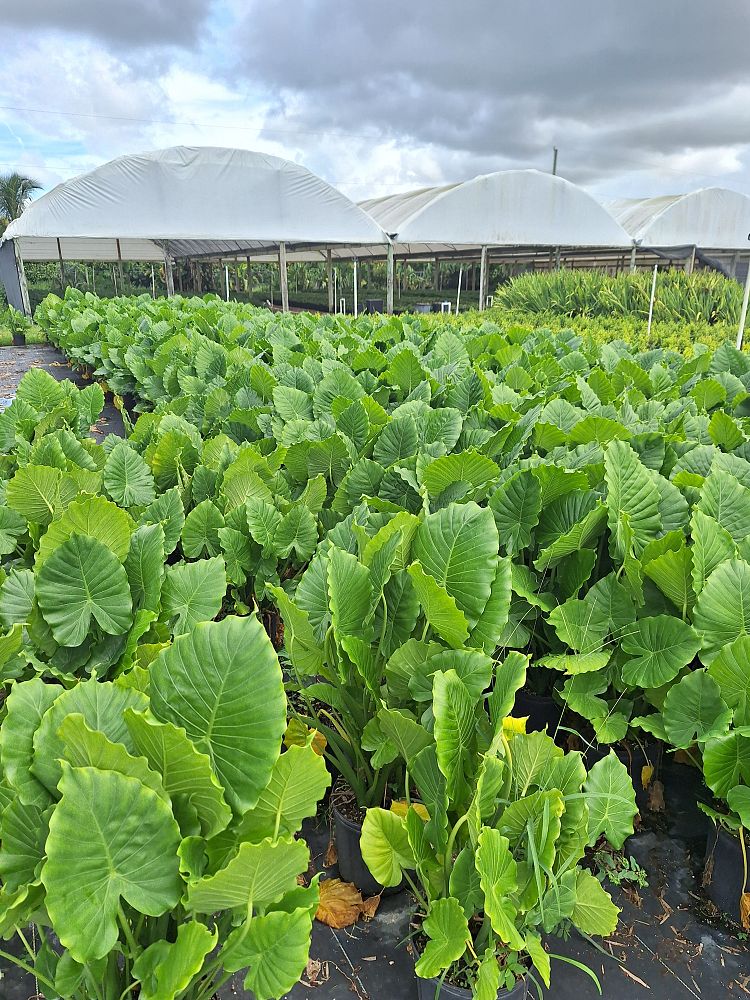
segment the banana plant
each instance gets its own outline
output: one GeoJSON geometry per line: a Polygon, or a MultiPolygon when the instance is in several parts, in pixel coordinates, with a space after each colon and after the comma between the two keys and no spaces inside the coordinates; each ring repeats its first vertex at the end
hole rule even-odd
{"type": "Polygon", "coordinates": [[[325,764],[308,744],[279,753],[287,719],[281,668],[272,646],[257,618],[226,617],[222,622],[200,623],[160,652],[148,671],[137,667],[116,681],[85,680],[69,688],[35,678],[12,685],[0,734],[0,885],[0,934],[7,939],[16,934],[27,954],[21,958],[2,949],[2,958],[35,975],[47,995],[70,1000],[120,1000],[135,993],[143,1000],[207,1000],[236,972],[245,971],[245,986],[260,1000],[279,998],[297,982],[307,963],[312,922],[318,902],[317,877],[307,886],[300,881],[309,864],[308,846],[295,838],[304,818],[313,814],[330,781],[325,764]],[[27,924],[33,923],[41,946],[35,954],[26,937],[27,924]]]}
{"type": "MultiPolygon", "coordinates": [[[[417,976],[468,986],[475,998],[495,997],[499,988],[512,989],[518,977],[528,975],[550,987],[552,957],[543,946],[542,934],[565,934],[571,926],[588,935],[610,935],[617,926],[618,910],[598,880],[581,865],[586,848],[603,837],[617,849],[632,832],[636,806],[632,785],[625,768],[612,752],[587,771],[579,752],[564,753],[545,732],[525,734],[523,722],[508,716],[516,690],[524,681],[528,658],[514,651],[495,668],[491,684],[475,674],[463,677],[454,667],[434,673],[428,726],[405,713],[381,708],[378,721],[392,732],[407,774],[401,799],[389,809],[368,808],[361,836],[362,854],[373,876],[388,887],[409,880],[417,900],[418,946],[417,976]]],[[[599,984],[592,970],[573,962],[590,975],[599,984]]]]}

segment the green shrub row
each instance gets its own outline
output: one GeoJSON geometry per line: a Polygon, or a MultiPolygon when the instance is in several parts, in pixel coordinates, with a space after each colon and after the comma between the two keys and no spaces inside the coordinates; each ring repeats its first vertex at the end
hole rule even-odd
{"type": "MultiPolygon", "coordinates": [[[[545,313],[562,317],[629,317],[643,319],[648,318],[652,283],[652,271],[642,271],[613,275],[597,270],[564,270],[523,274],[498,287],[494,298],[495,306],[532,314],[545,313]]],[[[666,270],[658,273],[652,318],[657,322],[676,323],[738,323],[742,298],[742,288],[738,283],[713,271],[698,270],[689,275],[681,270],[666,270]]]]}

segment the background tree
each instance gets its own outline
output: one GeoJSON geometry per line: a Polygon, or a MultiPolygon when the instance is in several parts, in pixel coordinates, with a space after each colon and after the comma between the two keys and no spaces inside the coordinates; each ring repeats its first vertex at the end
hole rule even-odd
{"type": "Polygon", "coordinates": [[[41,189],[41,185],[33,179],[15,172],[0,175],[0,235],[9,223],[20,216],[27,204],[33,192],[41,189]]]}

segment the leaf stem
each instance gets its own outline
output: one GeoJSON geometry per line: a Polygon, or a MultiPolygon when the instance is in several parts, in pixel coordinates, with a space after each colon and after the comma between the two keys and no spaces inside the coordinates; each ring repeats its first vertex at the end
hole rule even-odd
{"type": "Polygon", "coordinates": [[[31,966],[22,960],[0,949],[0,957],[4,958],[34,977],[49,989],[54,990],[54,983],[40,973],[31,966]]]}
{"type": "Polygon", "coordinates": [[[122,906],[122,902],[120,901],[117,908],[118,917],[131,954],[131,958],[136,958],[141,950],[136,941],[129,923],[122,906]]]}

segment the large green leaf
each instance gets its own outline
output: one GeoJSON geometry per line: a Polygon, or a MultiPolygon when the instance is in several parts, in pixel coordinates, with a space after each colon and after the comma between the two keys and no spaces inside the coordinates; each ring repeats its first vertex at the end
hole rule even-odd
{"type": "Polygon", "coordinates": [[[725,798],[731,788],[741,782],[750,784],[750,738],[733,730],[728,735],[709,740],[706,744],[703,756],[703,772],[706,783],[719,798],[725,798]]]}
{"type": "Polygon", "coordinates": [[[576,599],[570,599],[552,610],[547,618],[563,645],[583,654],[601,651],[606,636],[609,630],[609,623],[605,613],[592,603],[576,599]]]}
{"type": "Polygon", "coordinates": [[[592,544],[601,535],[607,521],[607,509],[601,504],[597,504],[569,529],[554,540],[542,550],[534,563],[535,568],[539,570],[546,570],[556,565],[564,558],[592,544]]]}
{"type": "Polygon", "coordinates": [[[221,551],[219,532],[225,525],[224,517],[213,502],[209,499],[205,499],[190,511],[185,520],[181,534],[182,549],[185,555],[190,558],[197,558],[205,555],[209,557],[217,556],[221,551]]]}
{"type": "Polygon", "coordinates": [[[355,556],[332,545],[329,553],[327,578],[332,624],[337,637],[354,636],[367,640],[372,636],[371,609],[372,590],[369,570],[355,556]]]}
{"type": "Polygon", "coordinates": [[[700,593],[694,611],[695,628],[703,634],[703,662],[710,662],[717,652],[740,636],[750,634],[750,565],[742,560],[732,559],[721,563],[711,574],[700,593]]]}
{"type": "Polygon", "coordinates": [[[143,951],[133,965],[133,975],[141,984],[140,1000],[175,1000],[190,984],[193,979],[203,968],[205,960],[217,944],[218,930],[212,931],[202,923],[194,920],[182,924],[178,927],[175,941],[160,940],[153,943],[143,951]]]}
{"type": "Polygon", "coordinates": [[[509,848],[509,841],[496,829],[485,827],[480,834],[476,856],[476,865],[485,899],[485,912],[489,917],[494,931],[502,941],[513,949],[523,949],[523,940],[515,924],[517,916],[517,908],[511,897],[517,892],[517,865],[509,848]]]}
{"type": "Polygon", "coordinates": [[[633,820],[638,811],[635,801],[635,795],[630,777],[625,766],[611,750],[608,755],[599,761],[592,767],[584,784],[584,790],[588,807],[588,841],[590,845],[595,844],[599,836],[603,833],[611,845],[617,850],[621,848],[626,838],[633,834],[633,820]]]}
{"type": "Polygon", "coordinates": [[[46,860],[41,875],[46,891],[46,907],[58,938],[78,962],[85,963],[104,957],[112,950],[119,935],[117,916],[121,898],[141,913],[156,917],[175,907],[181,896],[178,851],[180,834],[167,803],[136,780],[117,773],[90,768],[72,768],[64,763],[60,788],[63,795],[51,818],[46,860]]]}
{"type": "Polygon", "coordinates": [[[5,703],[6,715],[0,728],[0,761],[5,779],[16,792],[22,804],[44,807],[51,801],[49,792],[31,771],[34,749],[34,735],[47,711],[62,691],[59,687],[44,683],[39,677],[27,681],[14,684],[5,703]]]}
{"type": "Polygon", "coordinates": [[[692,566],[693,586],[696,596],[700,593],[706,581],[716,567],[736,554],[736,549],[730,534],[714,520],[699,510],[694,509],[690,524],[690,530],[693,541],[692,552],[692,566]]]}
{"type": "Polygon", "coordinates": [[[311,511],[304,504],[298,503],[282,519],[275,534],[274,543],[275,548],[281,558],[287,558],[293,555],[298,563],[306,563],[312,556],[318,542],[318,532],[316,520],[311,511]]]}
{"type": "Polygon", "coordinates": [[[391,811],[380,808],[369,808],[366,813],[362,828],[360,844],[363,858],[374,878],[383,886],[397,886],[402,882],[404,870],[409,870],[415,868],[415,860],[409,843],[406,824],[402,817],[391,811]]]}
{"type": "Polygon", "coordinates": [[[455,670],[438,671],[434,677],[433,711],[434,715],[434,732],[440,769],[446,779],[449,797],[459,799],[465,785],[464,766],[470,755],[475,737],[476,724],[473,700],[455,670]]]}
{"type": "Polygon", "coordinates": [[[27,525],[25,520],[8,506],[2,506],[0,509],[0,555],[8,555],[13,553],[17,546],[19,537],[26,531],[27,525]]]}
{"type": "Polygon", "coordinates": [[[741,485],[732,474],[716,469],[704,482],[698,507],[704,514],[716,520],[730,535],[735,542],[740,542],[750,534],[750,491],[741,485]]]}
{"type": "Polygon", "coordinates": [[[743,635],[727,646],[723,647],[708,668],[709,675],[718,683],[722,698],[733,711],[735,724],[742,726],[750,725],[750,636],[743,635]]]}
{"type": "Polygon", "coordinates": [[[695,598],[693,586],[693,552],[683,544],[681,549],[668,551],[649,561],[644,563],[644,572],[676,607],[684,618],[694,604],[695,598]]]}
{"type": "Polygon", "coordinates": [[[256,1000],[278,1000],[298,983],[305,970],[309,956],[312,915],[310,908],[301,907],[288,912],[280,910],[252,918],[247,926],[242,925],[231,934],[223,952],[223,966],[229,973],[248,968],[244,983],[245,989],[251,991],[256,1000]]]}
{"type": "Polygon", "coordinates": [[[191,631],[197,623],[205,622],[215,617],[221,608],[227,586],[224,560],[220,556],[185,564],[178,564],[168,568],[162,587],[162,612],[169,619],[175,618],[174,633],[177,637],[191,631]]]}
{"type": "Polygon", "coordinates": [[[127,631],[132,621],[132,600],[126,572],[115,554],[103,543],[87,536],[73,535],[52,553],[38,573],[36,595],[42,615],[52,629],[56,641],[63,646],[76,646],[81,644],[89,633],[92,617],[103,631],[111,635],[120,635],[127,631]]]}
{"type": "Polygon", "coordinates": [[[571,917],[571,921],[581,932],[606,937],[614,933],[617,925],[620,910],[613,902],[598,880],[590,872],[579,870],[576,882],[575,895],[575,903],[571,917]]]}
{"type": "Polygon", "coordinates": [[[173,800],[179,802],[182,798],[195,810],[203,835],[207,838],[214,836],[226,828],[233,816],[225,800],[223,790],[213,772],[210,759],[206,754],[199,752],[187,736],[184,730],[170,723],[160,723],[145,714],[128,709],[124,717],[128,731],[135,747],[161,777],[161,782],[165,790],[173,800]]]}
{"type": "Polygon", "coordinates": [[[413,555],[420,563],[425,573],[430,576],[454,598],[458,607],[465,615],[471,628],[476,624],[489,598],[496,571],[499,541],[494,519],[490,510],[470,502],[465,504],[453,504],[427,516],[418,529],[413,543],[413,555]]]}
{"type": "Polygon", "coordinates": [[[673,680],[681,670],[691,662],[700,648],[700,638],[691,627],[679,619],[666,615],[640,619],[631,625],[621,639],[621,648],[630,658],[623,664],[622,675],[625,683],[634,687],[647,688],[657,688],[673,680]]]}
{"type": "Polygon", "coordinates": [[[147,705],[147,699],[140,691],[111,683],[91,679],[79,683],[70,689],[62,691],[45,713],[33,736],[34,755],[32,769],[34,774],[55,797],[61,773],[60,761],[65,755],[65,744],[60,734],[60,727],[69,714],[80,714],[89,728],[103,734],[113,743],[122,743],[128,751],[134,749],[125,724],[124,713],[128,708],[143,710],[147,705]]]}
{"type": "Polygon", "coordinates": [[[5,892],[14,893],[20,888],[34,883],[38,878],[40,867],[46,855],[46,840],[48,832],[49,812],[44,812],[37,806],[22,804],[18,798],[14,798],[1,813],[0,828],[0,877],[5,892]]]}
{"type": "Polygon", "coordinates": [[[508,555],[513,556],[529,545],[533,529],[537,525],[541,508],[541,489],[539,481],[532,471],[526,470],[515,474],[494,493],[490,501],[500,539],[500,543],[508,555]]]}
{"type": "Polygon", "coordinates": [[[161,524],[164,530],[165,542],[165,554],[170,554],[177,545],[185,518],[183,503],[179,492],[176,488],[172,488],[158,497],[143,513],[140,520],[140,524],[161,524]]]}
{"type": "Polygon", "coordinates": [[[481,648],[490,656],[498,646],[508,623],[512,593],[512,566],[509,557],[499,558],[495,577],[491,586],[490,596],[476,624],[471,631],[468,644],[472,646],[481,648]]]}
{"type": "Polygon", "coordinates": [[[465,615],[459,608],[454,598],[429,574],[425,573],[420,563],[415,562],[408,569],[414,591],[428,623],[446,643],[454,648],[459,648],[465,644],[469,637],[469,626],[465,615]]]}
{"type": "Polygon", "coordinates": [[[60,513],[74,497],[77,491],[71,480],[63,476],[59,469],[38,465],[26,465],[18,470],[7,485],[6,502],[9,507],[32,523],[40,525],[48,525],[56,515],[60,513]]]}
{"type": "Polygon", "coordinates": [[[125,560],[129,547],[133,522],[128,513],[102,497],[82,497],[69,505],[61,516],[52,522],[41,540],[35,562],[38,570],[54,551],[74,535],[83,535],[96,539],[110,549],[121,563],[125,560]]]}
{"type": "Polygon", "coordinates": [[[422,954],[416,963],[415,970],[418,976],[425,979],[435,978],[444,970],[448,968],[463,955],[470,940],[470,934],[466,917],[458,901],[451,896],[435,900],[431,903],[423,927],[428,941],[422,954]]]}
{"type": "Polygon", "coordinates": [[[16,623],[28,623],[31,617],[35,591],[35,578],[32,570],[14,568],[9,572],[7,577],[0,586],[0,621],[6,628],[16,623]]]}
{"type": "Polygon", "coordinates": [[[529,664],[529,657],[518,652],[511,651],[503,661],[497,660],[495,668],[494,683],[488,699],[488,706],[493,727],[496,731],[501,721],[513,712],[516,694],[525,684],[527,671],[529,664]]]}
{"type": "Polygon", "coordinates": [[[462,483],[471,488],[477,488],[488,483],[498,475],[499,469],[495,462],[473,449],[469,449],[463,452],[441,456],[427,466],[422,477],[423,485],[431,496],[436,497],[455,484],[462,483]]]}
{"type": "Polygon", "coordinates": [[[307,612],[297,606],[280,587],[269,587],[284,621],[284,644],[286,653],[295,669],[303,676],[307,675],[314,676],[320,673],[324,661],[321,647],[317,640],[309,619],[307,612]]]}
{"type": "Polygon", "coordinates": [[[623,441],[612,441],[607,447],[605,453],[605,480],[607,487],[607,504],[609,528],[613,539],[615,552],[621,559],[625,554],[621,515],[627,514],[637,553],[652,539],[657,536],[663,525],[659,507],[660,495],[649,474],[630,445],[623,441]]]}
{"type": "Polygon", "coordinates": [[[158,614],[165,561],[164,532],[161,523],[150,525],[142,525],[135,530],[130,539],[130,547],[124,564],[129,584],[134,607],[148,610],[158,614]]]}
{"type": "Polygon", "coordinates": [[[286,726],[286,705],[280,666],[270,641],[258,619],[253,616],[242,618],[230,616],[218,623],[200,623],[187,635],[178,637],[172,646],[163,650],[151,668],[151,707],[155,717],[184,729],[198,751],[208,754],[218,778],[234,811],[242,815],[255,805],[270,779],[286,726]]]}
{"type": "Polygon", "coordinates": [[[310,746],[291,746],[276,760],[268,783],[261,793],[255,807],[244,816],[237,829],[239,839],[257,842],[266,838],[285,838],[298,832],[304,819],[315,815],[318,804],[332,781],[323,757],[310,746]]]}
{"type": "Polygon", "coordinates": [[[268,839],[258,844],[242,843],[236,855],[219,871],[190,884],[188,888],[187,910],[195,912],[209,914],[219,910],[241,908],[244,913],[251,912],[253,908],[267,907],[276,902],[297,886],[298,876],[308,868],[309,851],[304,842],[290,839],[275,841],[268,839]]]}
{"type": "Polygon", "coordinates": [[[741,824],[746,829],[750,828],[750,788],[746,785],[738,785],[731,789],[727,794],[727,801],[731,810],[737,814],[741,824]]]}
{"type": "Polygon", "coordinates": [[[664,726],[671,745],[680,748],[688,748],[696,741],[703,741],[723,735],[731,719],[732,711],[722,699],[720,685],[704,670],[697,670],[686,675],[668,691],[663,708],[664,726]]]}
{"type": "Polygon", "coordinates": [[[105,771],[113,771],[138,780],[166,801],[170,801],[160,776],[156,771],[150,770],[148,759],[130,754],[123,744],[112,742],[101,732],[93,729],[87,725],[83,715],[78,712],[67,715],[58,729],[58,735],[64,746],[64,758],[73,768],[92,767],[105,771]]]}
{"type": "Polygon", "coordinates": [[[382,430],[375,444],[373,455],[374,460],[386,468],[399,461],[415,454],[418,446],[418,436],[416,423],[413,417],[407,414],[393,418],[382,430]]]}
{"type": "Polygon", "coordinates": [[[149,505],[155,498],[155,486],[152,472],[140,454],[132,447],[124,441],[117,444],[108,455],[104,468],[104,486],[112,500],[124,507],[149,505]]]}
{"type": "Polygon", "coordinates": [[[560,818],[565,810],[565,804],[561,791],[554,788],[545,790],[537,790],[526,796],[515,800],[505,807],[496,827],[500,833],[508,838],[514,851],[519,845],[531,840],[534,844],[534,854],[544,870],[551,870],[555,857],[556,845],[561,829],[560,818]]]}

